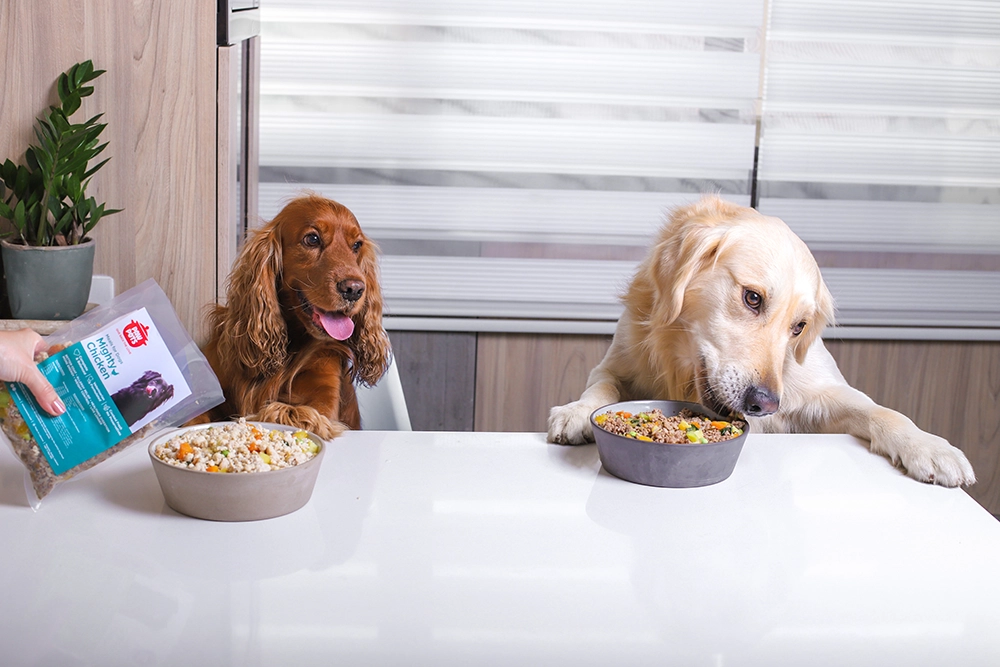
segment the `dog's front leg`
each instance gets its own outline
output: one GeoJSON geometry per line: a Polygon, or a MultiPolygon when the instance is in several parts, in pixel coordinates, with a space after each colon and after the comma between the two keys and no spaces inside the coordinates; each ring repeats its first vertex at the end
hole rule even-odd
{"type": "Polygon", "coordinates": [[[908,475],[918,480],[950,487],[973,484],[976,480],[972,467],[964,453],[939,436],[921,430],[907,417],[893,410],[880,406],[876,406],[868,412],[871,450],[885,456],[905,470],[908,475]]]}
{"type": "Polygon", "coordinates": [[[304,369],[295,375],[290,384],[284,382],[285,391],[276,392],[275,398],[265,401],[252,418],[257,420],[295,426],[312,432],[324,439],[332,439],[350,428],[343,422],[340,410],[342,370],[339,358],[333,355],[315,355],[302,362],[304,369]]]}
{"type": "Polygon", "coordinates": [[[945,439],[922,430],[903,414],[877,404],[862,392],[850,387],[839,387],[826,397],[830,402],[829,417],[833,420],[822,429],[828,432],[846,432],[869,441],[871,452],[884,456],[915,480],[951,487],[974,484],[975,474],[965,454],[945,439]]]}
{"type": "Polygon", "coordinates": [[[586,388],[579,400],[551,408],[548,420],[547,438],[549,442],[560,444],[583,444],[595,440],[589,418],[592,413],[599,408],[622,400],[623,392],[621,378],[630,376],[630,365],[629,361],[631,345],[628,341],[631,324],[630,315],[626,311],[619,320],[613,340],[603,359],[589,374],[586,388]]]}
{"type": "Polygon", "coordinates": [[[270,402],[254,415],[248,418],[258,421],[287,425],[303,429],[311,432],[325,440],[333,439],[348,429],[347,426],[338,421],[330,419],[311,406],[301,405],[294,405],[278,402],[270,402]]]}
{"type": "Polygon", "coordinates": [[[595,410],[608,404],[617,402],[620,398],[620,392],[617,380],[603,368],[603,364],[594,369],[589,380],[589,385],[579,400],[560,406],[553,407],[548,418],[548,441],[559,444],[583,444],[594,440],[589,417],[595,410]]]}

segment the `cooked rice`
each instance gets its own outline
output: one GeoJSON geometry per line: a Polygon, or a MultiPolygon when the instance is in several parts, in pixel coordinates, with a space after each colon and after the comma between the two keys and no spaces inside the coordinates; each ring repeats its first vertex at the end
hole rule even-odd
{"type": "Polygon", "coordinates": [[[269,429],[261,426],[246,423],[245,418],[225,425],[189,430],[156,446],[154,453],[159,460],[174,466],[205,472],[263,472],[285,468],[301,464],[313,458],[319,450],[318,445],[302,430],[293,432],[269,429]]]}

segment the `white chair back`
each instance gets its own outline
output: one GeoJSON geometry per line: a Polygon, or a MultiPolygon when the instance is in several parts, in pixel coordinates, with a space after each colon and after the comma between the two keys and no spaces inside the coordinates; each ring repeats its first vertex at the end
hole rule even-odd
{"type": "Polygon", "coordinates": [[[384,375],[374,387],[355,386],[359,405],[362,430],[382,430],[411,431],[412,429],[397,367],[393,359],[384,375]]]}

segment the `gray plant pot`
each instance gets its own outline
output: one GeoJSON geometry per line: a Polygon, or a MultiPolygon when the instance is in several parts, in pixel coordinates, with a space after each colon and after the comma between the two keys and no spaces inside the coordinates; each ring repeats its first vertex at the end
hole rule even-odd
{"type": "Polygon", "coordinates": [[[12,316],[16,319],[61,320],[71,320],[82,314],[86,308],[92,280],[95,243],[92,239],[78,245],[68,246],[42,247],[27,246],[5,240],[0,243],[8,298],[12,316]]]}

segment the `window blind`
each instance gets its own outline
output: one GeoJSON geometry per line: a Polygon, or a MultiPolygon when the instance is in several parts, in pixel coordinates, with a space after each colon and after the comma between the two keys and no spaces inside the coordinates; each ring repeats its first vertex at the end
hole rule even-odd
{"type": "Polygon", "coordinates": [[[314,190],[348,205],[382,249],[382,277],[389,321],[403,317],[473,320],[548,320],[613,323],[622,310],[617,299],[668,209],[711,190],[749,204],[760,62],[757,40],[764,14],[760,2],[725,3],[569,1],[485,3],[471,1],[385,0],[335,2],[272,1],[262,10],[261,215],[271,217],[286,198],[302,189],[314,190]]]}
{"type": "Polygon", "coordinates": [[[770,0],[768,8],[758,173],[759,211],[784,218],[814,251],[837,301],[839,324],[898,327],[996,327],[1000,321],[996,296],[1000,291],[1000,3],[884,0],[821,2],[814,0],[770,0]]]}
{"type": "Polygon", "coordinates": [[[388,326],[406,321],[421,328],[534,331],[545,321],[550,331],[612,331],[621,307],[617,299],[668,209],[711,191],[782,218],[813,248],[837,301],[839,323],[848,327],[926,327],[983,331],[1000,325],[1000,128],[1000,8],[993,2],[937,2],[669,1],[480,3],[473,0],[272,0],[262,9],[260,214],[269,219],[287,198],[307,188],[338,200],[354,210],[366,232],[380,243],[388,326]]]}

